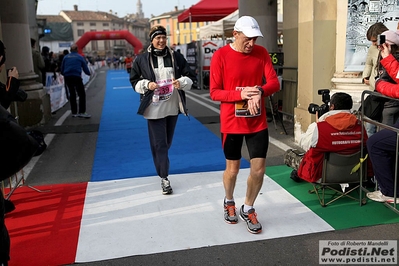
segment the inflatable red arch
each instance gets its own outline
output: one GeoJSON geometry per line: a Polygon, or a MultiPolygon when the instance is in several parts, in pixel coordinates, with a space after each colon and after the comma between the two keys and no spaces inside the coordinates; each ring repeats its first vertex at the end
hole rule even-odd
{"type": "Polygon", "coordinates": [[[94,40],[111,40],[124,39],[130,43],[134,48],[134,53],[138,55],[143,47],[142,43],[132,34],[129,31],[125,30],[122,30],[118,31],[98,31],[88,32],[84,33],[80,39],[75,43],[78,47],[78,52],[83,55],[83,49],[87,44],[89,41],[94,40]]]}

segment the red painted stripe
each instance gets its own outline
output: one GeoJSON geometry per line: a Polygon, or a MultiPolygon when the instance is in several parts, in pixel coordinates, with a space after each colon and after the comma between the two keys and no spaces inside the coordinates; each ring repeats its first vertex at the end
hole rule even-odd
{"type": "Polygon", "coordinates": [[[10,266],[25,265],[36,266],[73,264],[75,260],[81,220],[86,192],[87,183],[79,183],[75,184],[53,185],[35,187],[41,190],[51,190],[51,192],[46,192],[40,193],[25,186],[19,188],[11,195],[11,201],[15,204],[16,208],[13,212],[7,214],[5,219],[11,240],[10,266]]]}

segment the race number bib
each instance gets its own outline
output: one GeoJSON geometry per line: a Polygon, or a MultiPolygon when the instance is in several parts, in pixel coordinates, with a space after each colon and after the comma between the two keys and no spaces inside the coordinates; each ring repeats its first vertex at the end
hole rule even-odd
{"type": "Polygon", "coordinates": [[[165,101],[169,100],[173,92],[173,88],[172,79],[164,79],[166,80],[161,80],[157,81],[157,83],[159,86],[158,91],[159,89],[159,101],[165,101]]]}
{"type": "MultiPolygon", "coordinates": [[[[253,115],[251,115],[248,109],[248,104],[247,100],[243,100],[235,103],[235,116],[238,117],[255,117],[261,115],[260,109],[257,114],[253,115]]],[[[237,92],[238,91],[240,91],[244,90],[244,87],[236,87],[237,92]]]]}

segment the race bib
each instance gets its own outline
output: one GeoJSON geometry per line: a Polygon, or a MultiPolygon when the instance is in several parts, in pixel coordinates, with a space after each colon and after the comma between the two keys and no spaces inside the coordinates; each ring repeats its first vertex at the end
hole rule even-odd
{"type": "MultiPolygon", "coordinates": [[[[257,114],[253,115],[251,115],[248,109],[248,104],[247,100],[243,100],[235,103],[235,116],[238,117],[255,117],[261,115],[260,109],[257,114]]],[[[240,91],[244,90],[244,87],[236,87],[237,92],[238,91],[240,91]]]]}
{"type": "Polygon", "coordinates": [[[166,80],[161,80],[157,81],[157,83],[159,86],[158,91],[159,89],[159,101],[165,101],[169,100],[173,92],[173,88],[172,79],[164,79],[166,80]]]}

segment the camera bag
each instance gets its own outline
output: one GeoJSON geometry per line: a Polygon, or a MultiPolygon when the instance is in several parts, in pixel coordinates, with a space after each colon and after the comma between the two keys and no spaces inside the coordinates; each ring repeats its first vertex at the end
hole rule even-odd
{"type": "Polygon", "coordinates": [[[377,121],[381,121],[382,117],[382,113],[384,108],[384,103],[387,101],[384,98],[373,95],[369,95],[364,101],[364,103],[359,109],[359,111],[363,111],[363,114],[367,117],[373,120],[377,121]]]}

